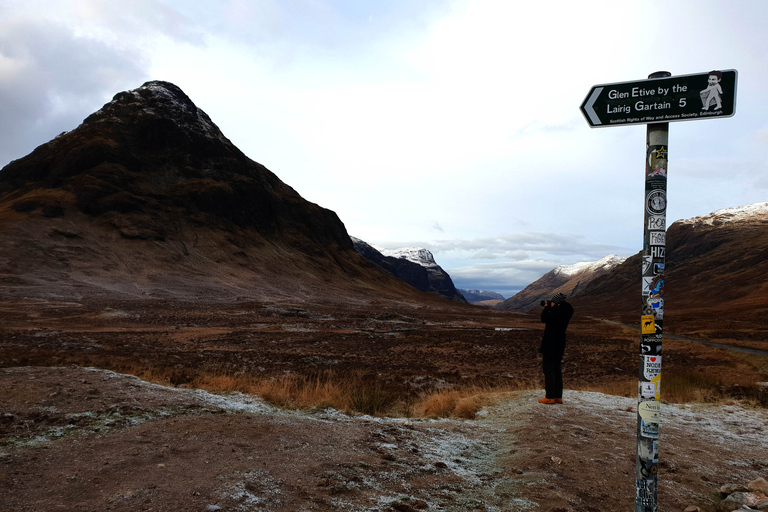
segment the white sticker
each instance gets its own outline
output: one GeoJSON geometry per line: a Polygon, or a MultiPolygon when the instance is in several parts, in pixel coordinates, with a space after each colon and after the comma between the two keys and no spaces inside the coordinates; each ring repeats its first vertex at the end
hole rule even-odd
{"type": "Polygon", "coordinates": [[[666,217],[657,215],[650,215],[648,218],[648,224],[647,228],[650,230],[666,230],[666,217]]]}
{"type": "Polygon", "coordinates": [[[658,215],[666,213],[666,193],[662,188],[650,191],[646,199],[646,206],[647,210],[650,215],[658,215]]]}
{"type": "Polygon", "coordinates": [[[665,246],[665,231],[651,231],[649,234],[649,244],[653,246],[665,246]]]}
{"type": "Polygon", "coordinates": [[[656,385],[652,382],[639,382],[639,397],[642,399],[654,399],[656,392],[656,385]]]}
{"type": "Polygon", "coordinates": [[[641,418],[647,422],[654,423],[659,423],[660,419],[660,402],[653,400],[648,401],[644,401],[639,403],[638,408],[638,412],[641,418]]]}
{"type": "Polygon", "coordinates": [[[653,355],[644,355],[644,368],[643,373],[646,380],[651,381],[655,377],[660,374],[661,370],[661,356],[653,355]]]}

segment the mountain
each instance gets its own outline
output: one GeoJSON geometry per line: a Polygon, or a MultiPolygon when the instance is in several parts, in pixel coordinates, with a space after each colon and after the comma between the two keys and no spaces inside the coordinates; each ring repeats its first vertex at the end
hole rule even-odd
{"type": "Polygon", "coordinates": [[[564,293],[568,298],[580,292],[593,280],[607,273],[612,269],[623,263],[625,259],[612,254],[596,262],[580,262],[575,264],[559,266],[546,274],[510,298],[497,305],[496,309],[526,311],[538,306],[541,299],[549,299],[556,293],[564,293]]]}
{"type": "MultiPolygon", "coordinates": [[[[709,214],[675,222],[668,228],[666,236],[665,294],[665,327],[676,333],[688,332],[695,335],[728,338],[731,330],[752,331],[763,340],[768,324],[768,203],[757,203],[751,205],[718,210],[709,214]]],[[[592,281],[571,301],[580,313],[638,323],[641,311],[641,254],[637,253],[608,273],[592,281]]]]}
{"type": "Polygon", "coordinates": [[[500,302],[506,299],[500,294],[495,292],[482,290],[476,290],[458,289],[459,292],[465,297],[468,302],[473,303],[478,303],[482,302],[493,301],[500,302]]]}
{"type": "Polygon", "coordinates": [[[464,298],[456,289],[449,275],[435,262],[434,257],[430,251],[424,248],[404,248],[393,250],[389,250],[371,245],[357,238],[352,237],[353,244],[357,252],[392,275],[421,291],[436,293],[455,301],[466,302],[464,298]]]}
{"type": "Polygon", "coordinates": [[[169,297],[188,299],[232,298],[237,296],[299,298],[306,295],[328,296],[335,292],[410,296],[413,292],[357,254],[342,222],[334,212],[307,201],[266,168],[247,157],[227,139],[206,114],[193,103],[179,87],[167,82],[151,81],[134,90],[120,93],[71,132],[66,132],[0,169],[0,296],[69,298],[96,295],[130,298],[169,297]]]}

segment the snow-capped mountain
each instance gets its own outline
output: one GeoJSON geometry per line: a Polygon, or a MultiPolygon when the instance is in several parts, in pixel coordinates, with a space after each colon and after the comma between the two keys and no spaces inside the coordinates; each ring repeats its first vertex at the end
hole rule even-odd
{"type": "Polygon", "coordinates": [[[440,294],[452,300],[466,302],[464,296],[457,291],[449,275],[435,262],[434,257],[430,251],[424,248],[416,248],[412,247],[389,250],[369,244],[355,237],[351,237],[356,251],[389,273],[401,279],[417,289],[440,294]]]}
{"type": "MultiPolygon", "coordinates": [[[[704,315],[710,320],[708,330],[714,336],[728,331],[729,325],[749,325],[755,332],[756,339],[765,339],[760,333],[767,329],[766,321],[768,308],[768,203],[759,203],[717,210],[705,215],[677,221],[670,225],[666,232],[665,291],[665,312],[669,317],[665,323],[665,328],[669,325],[675,333],[684,333],[686,324],[704,315]]],[[[583,314],[599,315],[608,318],[623,318],[626,322],[637,319],[640,304],[642,259],[640,254],[636,254],[608,273],[594,280],[574,298],[574,306],[583,314]]],[[[695,333],[699,335],[707,330],[699,330],[695,333]]]]}
{"type": "Polygon", "coordinates": [[[611,254],[595,262],[579,262],[574,264],[557,266],[553,271],[556,275],[571,276],[585,272],[594,272],[598,273],[609,270],[614,267],[624,262],[626,258],[611,254]]]}
{"type": "Polygon", "coordinates": [[[474,303],[490,301],[502,301],[506,299],[500,294],[496,292],[482,290],[476,290],[460,289],[458,290],[470,303],[474,303]]]}
{"type": "Polygon", "coordinates": [[[386,256],[404,259],[420,265],[427,268],[438,266],[432,253],[428,250],[424,248],[414,247],[407,247],[391,250],[379,247],[374,245],[373,247],[386,256]]]}
{"type": "Polygon", "coordinates": [[[526,311],[539,305],[540,300],[550,298],[556,293],[563,293],[569,297],[584,289],[594,279],[607,273],[614,268],[622,264],[627,259],[611,254],[595,262],[579,262],[574,264],[558,266],[513,296],[496,306],[498,309],[526,311]]]}
{"type": "Polygon", "coordinates": [[[678,221],[683,224],[704,224],[712,226],[732,222],[741,222],[753,220],[763,220],[768,214],[768,202],[760,202],[749,205],[733,207],[716,210],[706,215],[694,217],[678,221]]]}

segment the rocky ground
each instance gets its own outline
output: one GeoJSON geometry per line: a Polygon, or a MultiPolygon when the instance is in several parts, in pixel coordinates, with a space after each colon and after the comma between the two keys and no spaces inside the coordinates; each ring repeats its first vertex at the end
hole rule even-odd
{"type": "MultiPolygon", "coordinates": [[[[475,382],[510,383],[541,378],[535,351],[541,326],[533,317],[464,306],[442,309],[412,304],[374,304],[359,308],[300,304],[57,303],[0,303],[0,500],[6,509],[24,511],[83,510],[275,510],[397,510],[600,511],[627,510],[633,507],[636,415],[635,399],[581,390],[637,379],[637,334],[624,328],[582,318],[572,324],[565,375],[567,389],[563,406],[538,405],[539,390],[499,394],[473,420],[354,417],[329,409],[287,412],[245,395],[217,395],[185,387],[200,368],[253,372],[261,375],[306,374],[331,369],[339,374],[361,372],[404,396],[436,387],[475,382]],[[104,369],[131,367],[153,368],[173,377],[175,386],[162,386],[104,369]]],[[[742,483],[768,476],[766,409],[753,397],[747,400],[721,400],[714,405],[663,405],[660,447],[660,511],[681,511],[692,505],[705,512],[715,511],[720,485],[742,483]]],[[[760,363],[713,348],[672,340],[665,342],[664,372],[690,368],[736,380],[760,379],[760,363]]]]}
{"type": "MultiPolygon", "coordinates": [[[[237,394],[225,396],[146,383],[134,377],[97,369],[16,367],[0,370],[2,420],[0,458],[0,487],[4,509],[20,511],[91,510],[275,510],[395,510],[602,511],[631,509],[634,496],[635,400],[590,392],[567,391],[562,406],[540,406],[538,390],[502,394],[473,420],[379,418],[345,415],[331,409],[302,412],[278,410],[254,398],[237,394]]],[[[713,512],[720,485],[746,482],[768,473],[765,445],[768,410],[733,405],[666,405],[663,410],[659,510],[680,511],[691,504],[713,512]]]]}

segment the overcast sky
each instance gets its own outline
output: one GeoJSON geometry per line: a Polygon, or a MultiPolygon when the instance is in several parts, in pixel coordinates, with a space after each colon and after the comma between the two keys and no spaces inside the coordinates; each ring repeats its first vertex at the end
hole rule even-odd
{"type": "Polygon", "coordinates": [[[732,118],[670,123],[667,223],[724,208],[768,200],[768,29],[768,1],[567,1],[315,0],[51,0],[0,0],[0,167],[79,123],[118,93],[154,79],[174,82],[250,157],[266,166],[305,198],[337,213],[351,235],[386,248],[417,246],[429,248],[458,287],[493,290],[509,296],[558,265],[597,260],[612,253],[627,257],[642,249],[645,125],[591,129],[578,109],[592,85],[645,79],[653,71],[666,70],[675,75],[705,73],[712,69],[737,69],[739,76],[736,115],[732,118]]]}

